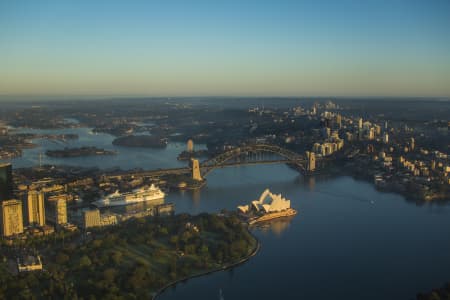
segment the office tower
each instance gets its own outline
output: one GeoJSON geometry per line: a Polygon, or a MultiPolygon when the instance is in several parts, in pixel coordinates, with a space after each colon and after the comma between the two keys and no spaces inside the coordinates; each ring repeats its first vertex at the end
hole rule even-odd
{"type": "Polygon", "coordinates": [[[337,114],[336,118],[336,122],[339,129],[340,128],[342,127],[342,118],[340,114],[337,114]]]}
{"type": "Polygon", "coordinates": [[[12,170],[12,166],[9,162],[4,164],[0,164],[0,201],[8,200],[13,198],[13,183],[12,170]]]}
{"type": "Polygon", "coordinates": [[[369,132],[368,133],[368,139],[370,140],[374,140],[375,138],[375,128],[370,128],[369,132]]]}
{"type": "Polygon", "coordinates": [[[28,219],[29,225],[34,225],[43,226],[45,225],[45,221],[44,198],[44,192],[35,190],[32,190],[28,192],[27,199],[27,205],[28,219]]]}
{"type": "Polygon", "coordinates": [[[57,225],[67,224],[67,206],[66,199],[63,197],[56,199],[52,201],[49,201],[47,207],[47,219],[51,222],[57,225]]]}
{"type": "Polygon", "coordinates": [[[187,142],[187,152],[193,152],[194,150],[194,143],[192,139],[189,139],[187,142]]]}
{"type": "Polygon", "coordinates": [[[410,143],[410,147],[412,151],[415,149],[415,139],[412,137],[411,136],[410,143]]]}
{"type": "Polygon", "coordinates": [[[109,226],[118,224],[118,220],[116,215],[108,213],[104,214],[100,214],[100,212],[97,208],[92,210],[87,210],[83,212],[83,227],[86,229],[94,227],[98,227],[109,226]]]}
{"type": "Polygon", "coordinates": [[[383,142],[387,144],[389,141],[389,137],[388,133],[385,133],[383,137],[383,142]]]}
{"type": "Polygon", "coordinates": [[[12,235],[19,234],[23,232],[23,225],[22,206],[22,202],[18,200],[13,199],[11,200],[5,200],[1,203],[2,213],[1,211],[2,223],[2,230],[3,236],[7,237],[12,235]]]}
{"type": "Polygon", "coordinates": [[[374,125],[376,135],[379,136],[380,136],[381,132],[381,126],[377,125],[374,125]]]}
{"type": "Polygon", "coordinates": [[[358,128],[361,129],[362,129],[363,125],[363,119],[361,118],[359,118],[358,123],[358,128]]]}

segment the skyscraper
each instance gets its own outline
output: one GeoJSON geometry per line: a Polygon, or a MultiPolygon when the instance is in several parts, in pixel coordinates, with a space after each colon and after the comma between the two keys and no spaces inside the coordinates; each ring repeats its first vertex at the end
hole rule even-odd
{"type": "Polygon", "coordinates": [[[341,128],[342,126],[342,116],[339,114],[337,114],[336,117],[336,121],[338,128],[341,128]]]}
{"type": "Polygon", "coordinates": [[[4,164],[0,164],[0,201],[8,200],[13,198],[13,185],[12,170],[12,166],[9,162],[4,164]]]}
{"type": "Polygon", "coordinates": [[[67,206],[66,199],[62,197],[57,199],[53,201],[49,201],[47,207],[47,219],[51,222],[52,222],[56,225],[60,225],[68,223],[67,222],[67,206]]]}
{"type": "Polygon", "coordinates": [[[362,129],[363,125],[363,119],[361,118],[359,118],[358,123],[358,128],[361,129],[362,129]]]}
{"type": "Polygon", "coordinates": [[[5,237],[11,236],[15,234],[19,234],[23,232],[23,225],[22,206],[22,202],[18,200],[13,199],[11,200],[6,200],[1,203],[1,207],[2,211],[1,213],[2,223],[2,232],[5,237]]]}
{"type": "Polygon", "coordinates": [[[44,192],[40,191],[32,190],[28,192],[27,199],[27,203],[28,221],[30,225],[34,225],[43,226],[45,225],[45,221],[44,198],[44,192]]]}

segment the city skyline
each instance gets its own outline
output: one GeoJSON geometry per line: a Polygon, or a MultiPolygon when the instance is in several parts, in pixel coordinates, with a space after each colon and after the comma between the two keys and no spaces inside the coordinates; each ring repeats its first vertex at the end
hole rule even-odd
{"type": "Polygon", "coordinates": [[[354,1],[321,1],[313,3],[286,1],[281,2],[259,1],[213,3],[201,1],[186,3],[178,1],[160,3],[139,1],[130,3],[111,1],[103,3],[83,1],[68,3],[50,1],[30,2],[0,2],[0,95],[133,96],[338,96],[450,97],[450,3],[446,1],[421,2],[417,1],[368,1],[361,3],[354,1]]]}

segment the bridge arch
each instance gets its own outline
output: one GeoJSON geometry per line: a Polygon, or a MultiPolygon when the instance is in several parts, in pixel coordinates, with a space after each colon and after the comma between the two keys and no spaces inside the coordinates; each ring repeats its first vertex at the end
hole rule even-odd
{"type": "Polygon", "coordinates": [[[306,172],[307,161],[304,157],[299,154],[287,149],[280,147],[276,145],[264,144],[254,144],[250,145],[247,145],[231,149],[222,153],[217,156],[204,161],[200,163],[200,167],[203,177],[206,177],[209,173],[215,169],[223,167],[231,160],[238,158],[243,154],[252,152],[255,153],[262,152],[276,154],[284,158],[286,163],[291,163],[299,167],[299,168],[302,173],[306,172]]]}

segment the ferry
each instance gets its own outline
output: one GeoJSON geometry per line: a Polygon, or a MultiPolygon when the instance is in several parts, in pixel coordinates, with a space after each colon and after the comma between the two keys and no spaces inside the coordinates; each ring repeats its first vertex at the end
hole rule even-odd
{"type": "Polygon", "coordinates": [[[164,199],[165,193],[153,184],[149,187],[144,187],[130,191],[132,192],[120,193],[117,189],[117,191],[93,203],[95,206],[100,207],[123,206],[147,201],[153,201],[157,200],[164,199]]]}

